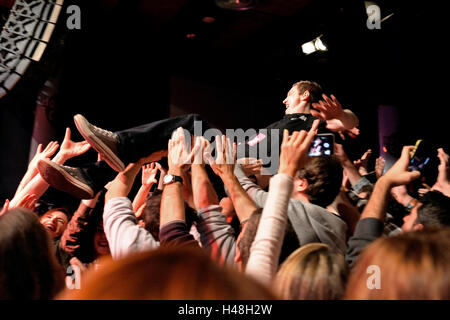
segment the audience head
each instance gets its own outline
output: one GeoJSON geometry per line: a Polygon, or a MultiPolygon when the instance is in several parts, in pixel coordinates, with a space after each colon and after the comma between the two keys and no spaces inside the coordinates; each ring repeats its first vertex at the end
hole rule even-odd
{"type": "Polygon", "coordinates": [[[319,157],[311,157],[310,161],[300,170],[294,183],[294,192],[307,198],[310,203],[315,204],[324,208],[333,202],[340,190],[343,172],[339,160],[334,156],[321,156],[319,157]]]}
{"type": "Polygon", "coordinates": [[[103,222],[99,221],[96,226],[96,229],[94,233],[93,240],[93,248],[95,253],[95,257],[98,258],[102,256],[105,256],[110,255],[110,251],[109,244],[104,231],[103,226],[103,222]]]}
{"type": "Polygon", "coordinates": [[[419,230],[425,227],[442,226],[450,226],[450,198],[437,191],[430,191],[421,197],[417,205],[411,210],[410,214],[404,217],[404,222],[402,229],[405,231],[419,230]]]}
{"type": "Polygon", "coordinates": [[[450,268],[450,228],[429,228],[413,232],[406,232],[396,236],[380,238],[368,246],[362,253],[351,272],[346,293],[346,299],[381,299],[385,300],[424,299],[450,299],[450,278],[447,273],[450,268]]]}
{"type": "Polygon", "coordinates": [[[325,300],[338,299],[342,298],[345,292],[345,287],[348,275],[348,269],[344,258],[342,254],[330,248],[328,245],[319,243],[310,243],[299,248],[290,255],[282,264],[277,274],[274,284],[276,292],[284,299],[295,300],[325,300]]]}
{"type": "Polygon", "coordinates": [[[0,300],[7,299],[51,299],[63,287],[64,272],[62,268],[58,263],[56,259],[55,250],[50,238],[49,234],[39,221],[37,215],[26,209],[19,208],[8,211],[0,217],[0,300]]]}
{"type": "MultiPolygon", "coordinates": [[[[149,195],[146,200],[146,205],[138,221],[139,225],[144,228],[151,233],[154,238],[159,241],[160,219],[160,208],[162,196],[162,190],[157,189],[149,195]]],[[[185,218],[187,227],[190,228],[192,224],[196,219],[196,212],[186,204],[185,218]]]]}
{"type": "Polygon", "coordinates": [[[63,233],[67,227],[68,223],[70,219],[70,215],[66,208],[55,208],[46,212],[40,217],[40,221],[50,235],[52,239],[56,239],[60,237],[63,233]]]}
{"type": "Polygon", "coordinates": [[[123,300],[130,299],[181,300],[200,300],[274,299],[274,295],[267,289],[254,280],[235,270],[224,268],[213,262],[207,254],[198,247],[186,246],[182,247],[162,247],[158,249],[134,254],[120,260],[108,260],[101,269],[88,271],[87,275],[83,277],[80,290],[65,290],[58,298],[65,300],[91,299],[106,300],[114,299],[123,300]]]}
{"type": "Polygon", "coordinates": [[[160,215],[160,207],[162,195],[162,190],[156,189],[151,195],[147,197],[146,201],[146,205],[139,219],[140,225],[150,232],[155,239],[159,240],[160,215]]]}

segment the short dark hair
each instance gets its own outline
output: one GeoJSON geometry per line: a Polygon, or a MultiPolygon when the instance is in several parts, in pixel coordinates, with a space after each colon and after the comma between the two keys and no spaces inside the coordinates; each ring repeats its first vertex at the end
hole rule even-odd
{"type": "Polygon", "coordinates": [[[310,103],[316,103],[320,101],[322,97],[323,91],[322,87],[317,83],[312,81],[304,80],[303,80],[294,84],[293,86],[296,86],[297,89],[299,94],[303,94],[306,91],[308,91],[310,95],[310,103]]]}
{"type": "Polygon", "coordinates": [[[162,195],[162,190],[156,189],[152,194],[147,197],[146,201],[146,205],[142,213],[141,217],[145,224],[145,229],[152,234],[153,237],[157,240],[159,240],[160,215],[160,207],[162,195]]]}
{"type": "MultiPolygon", "coordinates": [[[[160,220],[160,210],[162,195],[162,190],[157,189],[147,196],[145,207],[140,218],[144,221],[145,229],[159,242],[160,220]]],[[[196,211],[191,208],[187,205],[185,205],[185,221],[188,229],[190,229],[194,221],[198,220],[197,219],[196,211]]]]}
{"type": "Polygon", "coordinates": [[[319,157],[312,157],[310,161],[299,172],[298,177],[306,179],[308,183],[308,186],[305,192],[308,196],[310,202],[319,206],[325,207],[332,203],[338,194],[342,183],[343,170],[339,161],[336,156],[321,156],[319,157]]]}
{"type": "Polygon", "coordinates": [[[421,204],[417,211],[417,218],[416,223],[420,223],[424,226],[450,226],[450,198],[444,195],[438,191],[429,191],[420,198],[419,201],[421,204]]]}

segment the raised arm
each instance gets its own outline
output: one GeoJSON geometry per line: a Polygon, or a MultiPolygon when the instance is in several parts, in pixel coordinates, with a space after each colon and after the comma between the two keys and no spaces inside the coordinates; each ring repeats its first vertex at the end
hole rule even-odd
{"type": "MultiPolygon", "coordinates": [[[[79,142],[73,142],[71,139],[71,132],[69,128],[67,128],[63,142],[60,147],[60,149],[52,160],[53,161],[61,165],[71,158],[78,156],[86,152],[90,147],[89,143],[85,141],[79,142]]],[[[11,201],[12,206],[16,206],[17,199],[23,198],[26,194],[34,194],[38,200],[45,192],[49,186],[42,178],[40,174],[36,174],[32,180],[25,185],[21,191],[17,193],[11,201]]],[[[42,158],[38,160],[38,162],[43,159],[42,158]]]]}
{"type": "Polygon", "coordinates": [[[217,156],[215,160],[208,156],[209,158],[210,165],[213,170],[221,179],[226,187],[234,206],[238,218],[240,222],[246,221],[257,208],[255,204],[242,187],[239,181],[236,177],[234,173],[236,154],[236,149],[226,137],[227,136],[216,136],[216,146],[217,156]]]}
{"type": "Polygon", "coordinates": [[[198,150],[199,146],[197,143],[190,151],[186,143],[183,128],[178,128],[174,133],[168,144],[168,174],[165,178],[171,177],[173,178],[170,182],[166,181],[164,187],[161,200],[160,215],[160,238],[161,244],[195,244],[196,242],[187,229],[185,214],[185,205],[183,195],[183,183],[179,180],[188,169],[194,158],[194,154],[198,150]]]}
{"type": "Polygon", "coordinates": [[[157,183],[156,176],[158,171],[161,167],[159,163],[153,163],[142,166],[142,184],[133,201],[133,210],[136,214],[140,207],[144,204],[152,186],[157,183]]]}
{"type": "Polygon", "coordinates": [[[450,197],[450,174],[449,155],[444,152],[443,148],[439,148],[438,151],[438,157],[440,161],[440,163],[438,167],[438,175],[436,183],[433,185],[432,190],[436,190],[439,191],[448,197],[450,197]]]}
{"type": "Polygon", "coordinates": [[[354,164],[348,157],[344,150],[343,146],[341,144],[335,143],[335,154],[336,156],[339,160],[344,170],[349,181],[352,186],[356,185],[363,177],[362,176],[357,169],[354,164]]]}
{"type": "MultiPolygon", "coordinates": [[[[194,206],[197,211],[205,208],[211,205],[219,205],[219,200],[211,182],[205,169],[205,164],[203,160],[201,161],[196,161],[192,164],[191,169],[191,178],[193,198],[194,206]]],[[[209,144],[207,140],[202,137],[199,137],[202,156],[209,144]]]]}
{"type": "Polygon", "coordinates": [[[49,158],[58,150],[59,144],[55,141],[51,141],[43,151],[42,148],[42,144],[38,144],[37,150],[33,158],[30,162],[28,166],[27,171],[21,181],[16,191],[15,196],[38,174],[37,164],[40,160],[45,158],[49,158]]]}
{"type": "Polygon", "coordinates": [[[105,196],[105,205],[103,215],[104,230],[110,247],[111,254],[114,259],[122,258],[132,252],[152,249],[158,247],[158,243],[148,231],[140,227],[132,207],[131,201],[127,197],[131,189],[137,175],[142,165],[141,161],[136,163],[131,163],[126,167],[124,171],[120,172],[112,182],[108,185],[108,191],[105,196]]]}
{"type": "Polygon", "coordinates": [[[402,152],[401,156],[397,161],[376,183],[371,197],[362,214],[360,219],[371,218],[376,218],[383,222],[385,218],[389,193],[393,187],[407,184],[420,177],[420,172],[416,171],[408,172],[408,167],[410,159],[410,152],[413,147],[409,146],[404,146],[402,152]]]}
{"type": "Polygon", "coordinates": [[[270,285],[278,269],[278,263],[284,238],[289,200],[292,194],[294,178],[298,170],[304,166],[307,160],[307,153],[309,146],[317,131],[319,120],[316,120],[308,134],[306,131],[294,132],[290,138],[288,131],[284,129],[280,157],[280,163],[278,174],[273,177],[270,183],[268,197],[265,205],[254,241],[251,247],[250,255],[246,269],[246,273],[251,275],[266,285],[270,285]]]}
{"type": "Polygon", "coordinates": [[[383,176],[379,178],[375,185],[371,196],[361,215],[361,217],[356,226],[354,234],[349,240],[348,250],[346,254],[346,259],[350,266],[353,264],[360,253],[368,244],[380,237],[383,231],[383,224],[385,219],[389,195],[392,188],[396,186],[408,184],[420,176],[418,171],[409,172],[408,167],[410,159],[410,153],[413,148],[412,146],[405,146],[402,151],[401,157],[397,161],[383,176]]]}
{"type": "MultiPolygon", "coordinates": [[[[192,176],[192,186],[195,206],[198,216],[198,220],[195,224],[200,235],[200,240],[203,248],[210,254],[211,258],[221,264],[227,263],[234,264],[235,252],[235,246],[236,240],[234,230],[228,223],[225,216],[222,212],[222,208],[219,205],[218,197],[208,176],[203,161],[195,161],[191,168],[192,176]]],[[[209,144],[207,140],[199,138],[202,142],[202,153],[209,144]]]]}
{"type": "Polygon", "coordinates": [[[326,121],[328,129],[336,132],[341,131],[351,131],[359,125],[359,120],[355,114],[351,110],[347,109],[343,109],[341,105],[334,95],[331,95],[331,99],[323,93],[322,98],[324,99],[316,103],[311,104],[316,110],[312,109],[311,114],[316,117],[326,121]]]}

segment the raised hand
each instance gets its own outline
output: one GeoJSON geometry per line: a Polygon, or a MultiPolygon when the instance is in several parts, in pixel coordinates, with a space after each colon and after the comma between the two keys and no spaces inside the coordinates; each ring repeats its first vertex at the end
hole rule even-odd
{"type": "Polygon", "coordinates": [[[410,160],[410,153],[414,147],[412,146],[404,146],[402,152],[401,157],[397,161],[380,179],[387,181],[390,187],[401,185],[405,185],[420,177],[420,172],[416,171],[411,171],[413,172],[408,171],[408,168],[410,160]]]}
{"type": "Polygon", "coordinates": [[[450,179],[449,181],[450,176],[449,155],[444,152],[443,148],[439,148],[438,151],[438,157],[440,161],[440,163],[438,167],[438,176],[435,184],[433,185],[432,190],[436,190],[439,191],[448,196],[450,196],[450,179]]]}
{"type": "Polygon", "coordinates": [[[159,169],[160,171],[161,166],[158,162],[154,162],[153,163],[142,166],[142,185],[148,186],[158,182],[155,178],[158,172],[159,169]]]}
{"type": "Polygon", "coordinates": [[[326,121],[334,119],[341,119],[343,115],[344,111],[341,105],[334,95],[331,95],[331,100],[327,95],[323,94],[323,100],[321,100],[317,103],[312,103],[312,105],[316,110],[311,110],[311,114],[316,117],[326,121]]]}
{"type": "Polygon", "coordinates": [[[36,152],[34,156],[30,162],[28,167],[33,169],[37,167],[37,163],[42,159],[46,158],[50,158],[57,150],[59,146],[58,142],[56,141],[51,141],[45,148],[42,152],[42,144],[39,144],[37,148],[36,152]]]}
{"type": "Polygon", "coordinates": [[[377,179],[379,179],[383,174],[384,169],[385,165],[385,159],[381,156],[377,158],[375,164],[375,171],[377,179]]]}
{"type": "Polygon", "coordinates": [[[205,153],[205,157],[206,157],[211,167],[215,174],[221,177],[228,175],[234,175],[234,171],[236,155],[236,145],[231,143],[230,139],[227,139],[225,135],[220,136],[216,136],[215,143],[216,141],[216,152],[217,156],[215,160],[212,157],[210,153],[205,153]]]}
{"type": "Polygon", "coordinates": [[[198,138],[196,141],[196,143],[192,149],[193,150],[189,150],[186,142],[183,128],[179,127],[174,133],[172,137],[168,143],[168,160],[169,174],[173,174],[181,176],[183,172],[187,171],[192,163],[195,154],[200,147],[198,138]]]}
{"type": "Polygon", "coordinates": [[[11,210],[15,208],[23,208],[31,210],[33,210],[36,202],[37,198],[35,194],[20,194],[20,192],[18,196],[17,194],[14,199],[11,201],[15,204],[11,204],[9,200],[6,200],[3,208],[0,214],[0,216],[8,210],[11,210]]]}
{"type": "Polygon", "coordinates": [[[242,158],[237,161],[238,164],[240,164],[242,169],[246,175],[246,176],[257,175],[261,173],[262,166],[263,164],[262,160],[254,158],[242,158]]]}
{"type": "Polygon", "coordinates": [[[75,142],[71,140],[71,132],[70,128],[66,128],[65,136],[60,148],[58,155],[65,160],[81,155],[88,151],[90,147],[90,144],[86,141],[79,142],[75,142]]]}
{"type": "Polygon", "coordinates": [[[430,191],[431,191],[431,187],[425,183],[422,183],[422,187],[424,188],[419,188],[417,191],[420,196],[423,196],[430,191]]]}
{"type": "Polygon", "coordinates": [[[368,174],[368,162],[370,157],[372,153],[372,149],[368,149],[363,155],[360,159],[356,160],[353,162],[355,166],[358,170],[361,175],[365,175],[368,174]]]}
{"type": "Polygon", "coordinates": [[[307,160],[307,152],[312,141],[316,133],[319,124],[319,120],[315,120],[309,132],[303,131],[294,131],[290,137],[287,129],[283,130],[283,139],[281,147],[280,159],[280,163],[278,173],[282,173],[287,174],[293,177],[299,169],[303,167],[307,160]]]}

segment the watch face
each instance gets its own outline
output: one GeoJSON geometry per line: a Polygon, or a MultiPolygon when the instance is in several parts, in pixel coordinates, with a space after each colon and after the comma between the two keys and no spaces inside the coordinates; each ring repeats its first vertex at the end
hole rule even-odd
{"type": "Polygon", "coordinates": [[[163,181],[164,183],[168,183],[172,182],[173,178],[173,176],[169,174],[167,174],[166,176],[165,174],[163,181]]]}

